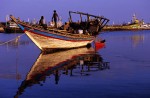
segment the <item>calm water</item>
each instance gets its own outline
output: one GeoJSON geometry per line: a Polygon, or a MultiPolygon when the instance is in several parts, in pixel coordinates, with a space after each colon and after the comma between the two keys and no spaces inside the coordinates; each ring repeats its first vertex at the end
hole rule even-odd
{"type": "MultiPolygon", "coordinates": [[[[16,40],[4,45],[0,45],[0,98],[63,98],[150,98],[150,77],[149,79],[150,71],[150,35],[150,31],[120,31],[116,32],[106,32],[98,36],[106,40],[106,46],[95,53],[93,49],[88,49],[84,48],[65,51],[57,52],[49,54],[41,54],[39,50],[26,35],[20,37],[19,41],[16,40]]],[[[0,33],[0,44],[6,41],[13,39],[22,34],[6,34],[0,33]]]]}

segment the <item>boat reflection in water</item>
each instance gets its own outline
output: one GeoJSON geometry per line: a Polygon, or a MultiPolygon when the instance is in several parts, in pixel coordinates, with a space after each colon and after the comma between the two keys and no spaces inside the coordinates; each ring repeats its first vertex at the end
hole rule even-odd
{"type": "Polygon", "coordinates": [[[63,51],[61,51],[49,54],[40,54],[40,55],[37,60],[34,64],[31,69],[27,75],[25,80],[22,83],[18,89],[17,93],[15,96],[15,98],[20,95],[24,92],[25,88],[32,86],[35,84],[42,84],[39,82],[45,81],[47,76],[54,75],[55,75],[55,83],[58,84],[60,76],[60,74],[72,76],[76,75],[77,77],[78,75],[81,76],[90,75],[91,72],[107,69],[109,69],[109,67],[108,62],[103,62],[103,60],[101,56],[97,53],[95,51],[93,48],[77,48],[79,49],[74,49],[63,51]]]}

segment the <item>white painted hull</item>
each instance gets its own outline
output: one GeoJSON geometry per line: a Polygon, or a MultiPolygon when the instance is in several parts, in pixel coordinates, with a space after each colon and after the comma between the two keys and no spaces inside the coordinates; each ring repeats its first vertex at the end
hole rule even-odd
{"type": "Polygon", "coordinates": [[[50,37],[43,36],[27,31],[25,31],[25,32],[30,39],[43,51],[45,51],[47,49],[60,49],[75,48],[85,46],[89,43],[90,43],[94,40],[82,41],[70,41],[58,39],[50,37]]]}

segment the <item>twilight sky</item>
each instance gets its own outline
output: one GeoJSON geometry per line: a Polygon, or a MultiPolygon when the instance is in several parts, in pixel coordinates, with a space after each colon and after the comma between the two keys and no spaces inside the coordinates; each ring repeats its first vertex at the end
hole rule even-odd
{"type": "Polygon", "coordinates": [[[150,9],[150,0],[0,0],[0,21],[5,21],[5,16],[8,15],[12,14],[13,15],[16,17],[20,17],[20,19],[27,21],[28,18],[30,18],[30,20],[34,19],[39,20],[42,15],[46,18],[47,21],[50,21],[52,16],[53,11],[54,9],[57,10],[58,14],[62,17],[62,21],[65,22],[69,17],[68,11],[79,11],[88,13],[96,15],[100,15],[105,16],[105,17],[110,19],[110,24],[115,23],[120,23],[127,22],[131,21],[132,17],[133,14],[135,13],[137,17],[137,18],[142,19],[147,23],[147,22],[150,23],[150,13],[148,9],[150,9]]]}

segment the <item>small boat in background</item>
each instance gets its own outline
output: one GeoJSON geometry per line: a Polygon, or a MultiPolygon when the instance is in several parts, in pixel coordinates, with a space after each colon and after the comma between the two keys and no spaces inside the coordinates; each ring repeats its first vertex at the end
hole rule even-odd
{"type": "Polygon", "coordinates": [[[24,33],[20,27],[13,21],[9,20],[11,21],[7,21],[4,28],[6,34],[7,33],[24,33]]]}
{"type": "Polygon", "coordinates": [[[68,49],[81,47],[86,46],[90,43],[92,43],[97,35],[98,35],[104,26],[108,23],[109,19],[102,17],[93,15],[86,13],[69,11],[69,17],[70,15],[69,22],[67,22],[62,26],[58,28],[44,28],[38,25],[32,25],[15,18],[15,17],[11,15],[10,17],[27,35],[39,48],[42,51],[49,51],[57,49],[68,49]],[[72,18],[72,14],[76,14],[80,16],[80,20],[76,22],[74,22],[72,18]],[[86,17],[86,19],[82,19],[84,18],[82,16],[86,17]]]}

